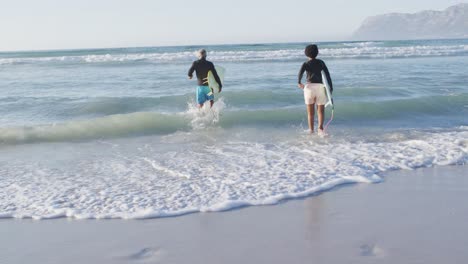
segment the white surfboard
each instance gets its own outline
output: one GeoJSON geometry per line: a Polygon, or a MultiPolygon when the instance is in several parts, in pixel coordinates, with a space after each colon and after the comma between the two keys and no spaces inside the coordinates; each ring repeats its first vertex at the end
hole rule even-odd
{"type": "Polygon", "coordinates": [[[333,102],[332,95],[329,83],[328,83],[326,75],[324,71],[321,71],[322,79],[323,85],[324,83],[327,99],[327,104],[326,102],[325,107],[332,106],[333,108],[333,102]]]}
{"type": "MultiPolygon", "coordinates": [[[[215,93],[219,93],[220,92],[219,85],[215,79],[214,74],[210,71],[208,72],[207,81],[209,86],[215,93]]],[[[224,78],[225,70],[223,67],[219,66],[215,66],[216,71],[220,79],[222,84],[224,84],[224,78]]]]}

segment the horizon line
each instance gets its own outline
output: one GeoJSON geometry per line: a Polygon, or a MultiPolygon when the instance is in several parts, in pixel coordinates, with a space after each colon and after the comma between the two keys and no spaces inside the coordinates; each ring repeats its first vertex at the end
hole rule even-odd
{"type": "Polygon", "coordinates": [[[36,49],[14,50],[0,50],[0,54],[13,53],[41,52],[49,52],[72,51],[81,51],[104,50],[133,49],[156,48],[186,47],[191,47],[189,46],[198,47],[223,46],[240,45],[264,45],[287,44],[294,44],[317,43],[328,43],[351,42],[363,42],[386,41],[419,41],[442,40],[464,40],[468,39],[468,38],[450,38],[408,39],[351,39],[333,40],[309,41],[290,41],[268,42],[256,42],[234,43],[221,43],[217,44],[213,43],[207,44],[186,44],[164,45],[152,45],[130,46],[123,46],[101,47],[77,48],[69,48],[47,49],[36,49]]]}

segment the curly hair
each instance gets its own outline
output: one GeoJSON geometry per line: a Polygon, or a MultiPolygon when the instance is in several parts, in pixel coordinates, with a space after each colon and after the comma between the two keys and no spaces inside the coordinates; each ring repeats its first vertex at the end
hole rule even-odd
{"type": "Polygon", "coordinates": [[[310,58],[314,58],[314,60],[317,56],[319,52],[318,53],[318,49],[317,45],[313,44],[309,45],[305,48],[305,55],[310,58]]]}

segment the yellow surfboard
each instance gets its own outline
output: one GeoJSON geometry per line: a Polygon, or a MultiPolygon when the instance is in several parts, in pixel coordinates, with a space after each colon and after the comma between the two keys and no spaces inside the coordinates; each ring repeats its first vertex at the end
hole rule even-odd
{"type": "MultiPolygon", "coordinates": [[[[219,93],[220,88],[219,85],[215,79],[213,74],[211,70],[210,72],[209,70],[207,78],[208,85],[212,90],[215,93],[219,93]]],[[[216,71],[220,79],[222,84],[224,84],[224,78],[225,70],[223,67],[219,66],[215,66],[216,71]]]]}

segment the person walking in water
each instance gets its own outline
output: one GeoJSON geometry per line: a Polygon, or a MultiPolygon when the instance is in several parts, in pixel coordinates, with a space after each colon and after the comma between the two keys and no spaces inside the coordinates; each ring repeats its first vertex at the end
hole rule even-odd
{"type": "Polygon", "coordinates": [[[308,61],[304,62],[298,74],[298,87],[304,91],[304,98],[307,109],[309,129],[310,129],[310,133],[314,133],[315,104],[317,105],[318,125],[318,135],[324,135],[323,125],[324,121],[324,110],[327,99],[325,88],[323,84],[321,72],[322,70],[325,72],[328,83],[330,86],[330,92],[333,91],[332,81],[326,64],[321,60],[316,58],[319,52],[317,45],[308,45],[305,49],[305,54],[308,58],[308,61]],[[305,72],[307,72],[306,81],[306,85],[302,84],[302,78],[305,72]]]}
{"type": "Polygon", "coordinates": [[[200,107],[201,109],[206,101],[210,101],[210,107],[212,107],[214,103],[214,94],[207,82],[208,72],[211,70],[216,81],[219,85],[219,93],[222,89],[222,84],[217,72],[212,62],[206,60],[207,54],[206,49],[200,49],[197,53],[198,60],[194,61],[191,67],[188,72],[189,79],[193,79],[193,73],[196,72],[197,80],[198,84],[196,92],[196,98],[199,109],[200,107]]]}

